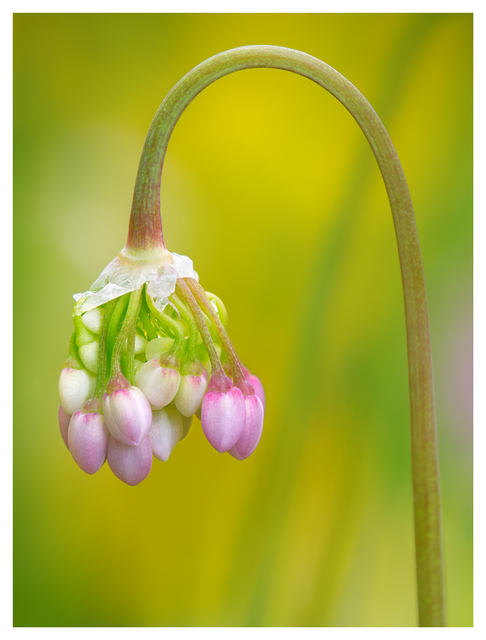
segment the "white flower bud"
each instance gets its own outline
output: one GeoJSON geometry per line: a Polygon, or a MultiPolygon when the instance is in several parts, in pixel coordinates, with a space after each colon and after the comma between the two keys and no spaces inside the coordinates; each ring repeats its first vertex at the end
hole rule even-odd
{"type": "Polygon", "coordinates": [[[172,404],[162,409],[153,411],[152,414],[152,424],[148,434],[151,443],[153,455],[160,461],[167,461],[171,452],[176,445],[183,437],[183,421],[182,416],[177,409],[172,404]]]}
{"type": "Polygon", "coordinates": [[[147,343],[145,352],[147,361],[159,357],[170,349],[173,343],[173,339],[166,337],[168,338],[159,338],[152,340],[147,343]]]}
{"type": "Polygon", "coordinates": [[[83,314],[81,318],[83,323],[88,330],[95,334],[100,334],[103,320],[104,311],[100,306],[83,314]]]}
{"type": "MultiPolygon", "coordinates": [[[[144,337],[137,333],[135,335],[135,346],[134,351],[135,355],[139,355],[145,352],[147,341],[144,337]]],[[[124,342],[123,350],[125,353],[127,350],[128,339],[124,342]]]]}
{"type": "Polygon", "coordinates": [[[83,363],[88,370],[96,375],[97,370],[98,360],[98,352],[99,346],[98,341],[94,341],[81,346],[78,351],[80,357],[83,363]]]}
{"type": "Polygon", "coordinates": [[[96,377],[84,369],[64,368],[61,372],[59,383],[59,395],[62,408],[66,414],[71,415],[82,408],[83,405],[95,390],[96,377]]]}

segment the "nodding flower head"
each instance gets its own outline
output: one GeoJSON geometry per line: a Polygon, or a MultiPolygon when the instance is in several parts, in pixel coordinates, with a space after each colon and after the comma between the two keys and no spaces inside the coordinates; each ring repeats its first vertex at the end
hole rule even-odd
{"type": "Polygon", "coordinates": [[[264,396],[261,382],[240,364],[226,332],[227,312],[221,300],[201,287],[190,259],[163,250],[136,255],[125,248],[110,264],[86,293],[77,295],[73,314],[74,330],[59,381],[60,408],[59,421],[62,436],[74,459],[82,470],[90,474],[95,473],[106,459],[113,473],[126,484],[134,486],[147,477],[152,465],[152,455],[159,461],[167,461],[172,450],[188,434],[194,414],[200,416],[203,432],[212,446],[221,453],[228,452],[240,461],[252,453],[260,438],[263,424],[264,396]]]}
{"type": "Polygon", "coordinates": [[[113,473],[128,485],[136,485],[149,475],[153,456],[160,461],[166,462],[174,447],[188,435],[195,415],[200,417],[204,434],[216,450],[242,460],[253,452],[261,436],[265,398],[261,381],[243,368],[227,335],[228,314],[221,300],[201,287],[191,259],[168,251],[164,243],[160,213],[160,181],[165,150],[173,125],[171,108],[164,103],[152,122],[142,153],[134,193],[126,246],[107,266],[88,291],[74,296],[76,302],[73,312],[74,329],[59,380],[59,425],[64,442],[80,467],[89,474],[97,471],[106,458],[113,473]]]}

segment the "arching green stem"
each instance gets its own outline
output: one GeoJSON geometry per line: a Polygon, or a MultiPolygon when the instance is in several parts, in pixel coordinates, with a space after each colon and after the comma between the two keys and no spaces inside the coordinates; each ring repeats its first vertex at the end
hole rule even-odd
{"type": "Polygon", "coordinates": [[[386,130],[376,113],[357,89],[336,71],[318,59],[301,52],[280,47],[259,45],[226,51],[211,58],[196,67],[177,83],[164,100],[151,125],[144,146],[136,183],[127,248],[133,250],[154,246],[164,246],[160,218],[160,184],[162,167],[170,135],[180,116],[197,94],[216,80],[238,70],[265,67],[290,71],[312,80],[335,96],[348,110],[360,126],[374,153],[384,180],[390,203],[395,227],[404,293],[409,371],[416,563],[419,622],[421,626],[445,626],[444,581],[438,460],[433,375],[426,290],[418,236],[411,198],[399,159],[386,130]]]}

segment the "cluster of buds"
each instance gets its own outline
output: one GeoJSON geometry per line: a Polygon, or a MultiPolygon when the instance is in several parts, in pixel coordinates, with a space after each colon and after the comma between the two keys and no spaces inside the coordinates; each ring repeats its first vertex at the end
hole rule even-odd
{"type": "Polygon", "coordinates": [[[242,461],[253,453],[261,437],[266,398],[260,380],[241,364],[227,335],[227,312],[220,299],[202,288],[188,258],[164,251],[156,260],[134,260],[125,249],[104,271],[88,292],[77,295],[73,315],[75,328],[59,381],[59,426],[65,443],[79,467],[88,474],[93,474],[107,461],[114,474],[125,483],[134,486],[146,478],[151,469],[153,456],[160,461],[167,461],[173,448],[188,435],[194,416],[199,418],[206,438],[216,450],[242,461]]]}

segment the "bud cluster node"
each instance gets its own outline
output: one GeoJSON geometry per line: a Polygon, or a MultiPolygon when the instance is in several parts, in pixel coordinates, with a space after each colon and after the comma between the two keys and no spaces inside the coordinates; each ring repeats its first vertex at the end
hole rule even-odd
{"type": "Polygon", "coordinates": [[[63,440],[78,466],[89,475],[97,472],[106,460],[115,476],[130,486],[138,485],[150,472],[153,458],[166,463],[174,447],[188,436],[195,415],[199,418],[207,440],[220,453],[229,452],[235,459],[244,460],[253,453],[261,437],[265,405],[265,395],[260,380],[239,362],[226,334],[227,314],[223,302],[213,294],[207,294],[197,283],[190,259],[178,256],[178,263],[191,270],[191,277],[178,275],[171,270],[172,285],[164,290],[164,268],[155,269],[159,282],[151,282],[149,275],[155,271],[145,268],[142,274],[127,276],[127,259],[115,264],[126,277],[115,285],[106,274],[98,279],[89,292],[78,296],[74,311],[75,332],[71,340],[69,355],[59,378],[59,425],[63,440]],[[135,281],[141,286],[125,292],[121,287],[135,281]]]}

